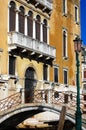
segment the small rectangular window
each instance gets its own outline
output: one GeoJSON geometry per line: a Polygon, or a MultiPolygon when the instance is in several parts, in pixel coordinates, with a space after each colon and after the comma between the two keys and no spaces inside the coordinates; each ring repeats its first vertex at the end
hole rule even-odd
{"type": "Polygon", "coordinates": [[[36,39],[40,41],[40,24],[37,20],[36,23],[36,39]]]}
{"type": "Polygon", "coordinates": [[[83,84],[83,90],[86,90],[86,84],[83,84]]]}
{"type": "Polygon", "coordinates": [[[67,33],[66,29],[63,29],[63,38],[62,36],[63,40],[62,38],[63,42],[63,57],[67,58],[68,57],[67,52],[68,51],[67,46],[67,33]]]}
{"type": "Polygon", "coordinates": [[[43,67],[43,80],[47,80],[47,78],[48,74],[47,76],[48,70],[48,66],[44,64],[43,67]]]}
{"type": "Polygon", "coordinates": [[[54,67],[54,82],[57,82],[58,84],[58,68],[56,67],[54,67]]]}
{"type": "Polygon", "coordinates": [[[15,62],[16,58],[12,56],[9,56],[9,74],[14,75],[15,75],[15,62]]]}
{"type": "Polygon", "coordinates": [[[84,70],[84,78],[86,78],[86,70],[84,70]]]}
{"type": "Polygon", "coordinates": [[[68,84],[68,74],[67,70],[62,71],[64,72],[63,76],[64,74],[64,84],[68,84]]]}
{"type": "Polygon", "coordinates": [[[78,23],[78,8],[79,7],[75,6],[75,22],[78,23]]]}
{"type": "Polygon", "coordinates": [[[67,0],[63,0],[63,15],[67,15],[67,0]]]}

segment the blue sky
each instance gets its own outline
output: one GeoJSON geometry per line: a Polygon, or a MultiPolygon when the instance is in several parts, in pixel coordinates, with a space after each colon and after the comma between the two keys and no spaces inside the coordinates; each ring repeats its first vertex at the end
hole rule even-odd
{"type": "Polygon", "coordinates": [[[83,44],[85,44],[86,46],[86,0],[79,0],[81,1],[80,4],[80,8],[81,6],[80,10],[82,11],[80,11],[81,23],[81,38],[83,42],[83,44]]]}

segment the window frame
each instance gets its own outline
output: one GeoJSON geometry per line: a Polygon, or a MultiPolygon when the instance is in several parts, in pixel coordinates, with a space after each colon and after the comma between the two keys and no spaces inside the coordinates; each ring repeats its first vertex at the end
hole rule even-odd
{"type": "Polygon", "coordinates": [[[62,50],[63,55],[62,53],[64,59],[67,59],[68,57],[68,46],[67,41],[68,43],[67,30],[65,29],[63,29],[62,34],[62,44],[63,52],[62,50]],[[64,35],[64,33],[65,33],[65,34],[64,35]]]}
{"type": "Polygon", "coordinates": [[[27,21],[27,35],[31,37],[33,37],[33,12],[31,11],[28,12],[27,21]],[[31,14],[30,15],[30,13],[31,13],[31,14]],[[29,27],[30,27],[30,28],[29,29],[29,27]]]}
{"type": "Polygon", "coordinates": [[[47,43],[47,36],[48,38],[47,29],[47,20],[45,18],[43,21],[43,42],[46,43],[47,43]]]}
{"type": "Polygon", "coordinates": [[[79,8],[76,4],[74,7],[74,15],[76,24],[79,24],[79,8]]]}
{"type": "Polygon", "coordinates": [[[67,69],[63,69],[63,82],[66,85],[68,84],[68,70],[67,69]],[[66,72],[66,76],[65,76],[65,72],[66,72]],[[65,78],[65,77],[67,77],[65,78]],[[66,81],[65,81],[66,80],[66,81]]]}
{"type": "Polygon", "coordinates": [[[43,80],[47,81],[48,79],[48,65],[44,64],[43,67],[43,80]]]}
{"type": "Polygon", "coordinates": [[[85,80],[86,78],[86,68],[83,73],[83,76],[85,80]]]}
{"type": "Polygon", "coordinates": [[[16,63],[16,57],[9,55],[9,75],[15,75],[15,71],[16,63]]]}
{"type": "Polygon", "coordinates": [[[54,66],[53,73],[54,71],[54,81],[55,83],[59,83],[59,67],[55,66],[54,66]],[[54,70],[57,69],[57,72],[54,70]],[[56,82],[56,80],[57,80],[57,81],[56,82]]]}
{"type": "Polygon", "coordinates": [[[14,1],[12,1],[10,2],[9,15],[9,31],[15,31],[16,29],[16,13],[15,8],[16,10],[16,5],[14,1]],[[14,5],[13,6],[13,4],[14,4],[14,5]]]}
{"type": "Polygon", "coordinates": [[[62,5],[63,3],[62,9],[63,15],[66,16],[67,16],[67,0],[62,0],[62,5]]]}
{"type": "Polygon", "coordinates": [[[41,19],[40,15],[37,15],[36,17],[35,26],[35,30],[36,34],[35,32],[36,36],[36,40],[40,41],[41,37],[41,19]]]}
{"type": "Polygon", "coordinates": [[[21,11],[18,13],[19,21],[19,33],[20,33],[24,34],[25,24],[25,8],[22,6],[20,6],[19,10],[21,11]]]}

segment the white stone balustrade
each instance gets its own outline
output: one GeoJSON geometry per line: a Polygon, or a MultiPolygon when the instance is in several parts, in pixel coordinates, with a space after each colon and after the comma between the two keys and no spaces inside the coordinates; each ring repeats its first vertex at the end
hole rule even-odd
{"type": "Polygon", "coordinates": [[[16,32],[9,32],[8,34],[8,38],[9,50],[11,45],[11,48],[13,46],[17,46],[18,45],[24,48],[24,47],[28,49],[28,50],[32,50],[40,54],[40,53],[46,56],[46,55],[52,58],[55,58],[56,56],[56,48],[49,45],[49,44],[42,42],[35,40],[37,39],[32,39],[31,37],[27,36],[26,36],[23,34],[16,32]]]}

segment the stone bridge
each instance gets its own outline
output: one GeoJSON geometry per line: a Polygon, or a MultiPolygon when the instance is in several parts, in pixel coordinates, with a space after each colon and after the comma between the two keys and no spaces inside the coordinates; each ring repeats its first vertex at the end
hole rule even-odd
{"type": "MultiPolygon", "coordinates": [[[[2,127],[5,126],[7,127],[8,122],[12,121],[13,120],[13,124],[11,125],[16,125],[21,122],[25,119],[28,118],[28,115],[31,116],[37,113],[39,113],[44,111],[48,111],[58,114],[56,115],[60,115],[61,110],[63,105],[67,106],[66,107],[66,120],[68,120],[75,124],[75,113],[76,107],[75,109],[76,104],[75,99],[76,99],[75,94],[74,96],[72,92],[72,95],[68,93],[69,94],[65,95],[65,93],[58,92],[58,93],[54,91],[47,90],[47,92],[39,90],[35,90],[37,91],[34,91],[34,95],[33,102],[31,99],[31,102],[27,103],[24,102],[24,93],[20,92],[21,93],[16,93],[13,95],[0,101],[0,128],[4,128],[2,127]],[[47,94],[47,100],[46,97],[46,92],[47,94]],[[17,122],[15,121],[14,120],[17,119],[17,122]],[[66,95],[68,97],[65,97],[66,95]]],[[[84,114],[82,114],[82,126],[83,124],[82,130],[85,130],[86,128],[86,115],[84,114]]],[[[81,103],[81,105],[81,110],[83,107],[81,103]]],[[[81,98],[82,100],[82,97],[81,98]]]]}

